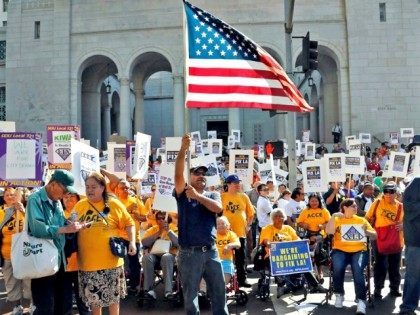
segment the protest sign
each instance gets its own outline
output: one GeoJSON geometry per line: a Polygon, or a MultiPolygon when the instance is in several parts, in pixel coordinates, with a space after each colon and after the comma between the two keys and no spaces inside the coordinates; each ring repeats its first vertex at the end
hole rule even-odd
{"type": "Polygon", "coordinates": [[[88,139],[80,138],[80,140],[79,141],[89,146],[90,146],[90,140],[88,139]]]}
{"type": "Polygon", "coordinates": [[[106,150],[107,151],[102,151],[102,156],[101,154],[99,158],[100,162],[100,168],[106,169],[106,167],[108,160],[108,151],[106,150]]]}
{"type": "Polygon", "coordinates": [[[71,171],[74,177],[74,186],[78,193],[82,195],[86,195],[85,188],[85,180],[90,173],[94,171],[99,171],[100,167],[99,154],[99,150],[74,139],[71,139],[71,159],[72,167],[71,171]]]}
{"type": "Polygon", "coordinates": [[[136,137],[133,165],[133,179],[141,179],[145,177],[148,171],[148,165],[151,148],[151,136],[143,133],[137,132],[136,137]]]}
{"type": "Polygon", "coordinates": [[[191,140],[196,142],[196,144],[200,143],[201,141],[201,136],[200,131],[194,131],[190,133],[191,139],[191,140]]]}
{"type": "Polygon", "coordinates": [[[202,151],[204,155],[209,154],[210,154],[209,144],[209,140],[207,139],[201,141],[202,147],[202,151]]]}
{"type": "Polygon", "coordinates": [[[204,154],[202,144],[200,141],[199,143],[195,143],[194,148],[194,156],[198,157],[199,156],[204,156],[204,154]]]}
{"type": "Polygon", "coordinates": [[[302,163],[302,167],[303,183],[305,193],[316,192],[324,192],[328,190],[328,184],[326,171],[325,167],[325,163],[321,160],[315,160],[311,161],[306,161],[302,163]]]}
{"type": "Polygon", "coordinates": [[[283,170],[279,168],[275,168],[273,174],[274,174],[273,178],[274,178],[273,182],[275,187],[281,184],[286,184],[287,182],[287,180],[288,172],[283,170]]]}
{"type": "Polygon", "coordinates": [[[389,167],[390,176],[394,177],[405,178],[407,174],[409,161],[410,157],[410,153],[408,153],[396,152],[392,151],[390,156],[390,160],[389,167]]]}
{"type": "Polygon", "coordinates": [[[344,170],[346,174],[358,174],[363,175],[365,172],[365,161],[363,156],[346,154],[345,156],[344,165],[344,170]]]}
{"type": "Polygon", "coordinates": [[[310,130],[305,130],[301,133],[303,133],[302,136],[302,142],[310,142],[310,130]]]}
{"type": "Polygon", "coordinates": [[[0,121],[0,133],[3,133],[16,132],[15,122],[13,121],[0,121]]]}
{"type": "Polygon", "coordinates": [[[362,224],[342,224],[340,229],[341,233],[341,241],[344,242],[366,242],[367,240],[365,232],[362,224]]]}
{"type": "Polygon", "coordinates": [[[370,144],[371,142],[371,134],[369,133],[359,133],[359,139],[362,144],[370,144]]]}
{"type": "Polygon", "coordinates": [[[132,178],[132,177],[134,174],[134,170],[135,150],[135,141],[127,140],[126,143],[126,154],[125,152],[126,160],[126,173],[127,177],[132,178]]]}
{"type": "Polygon", "coordinates": [[[164,148],[157,148],[156,151],[156,160],[160,155],[162,163],[163,162],[166,162],[166,149],[164,148]]]}
{"type": "Polygon", "coordinates": [[[347,142],[349,142],[349,144],[347,148],[349,152],[350,155],[355,155],[353,156],[360,155],[361,155],[361,146],[362,148],[361,141],[358,139],[351,139],[347,142]]]}
{"type": "Polygon", "coordinates": [[[234,138],[235,143],[240,143],[240,130],[236,130],[232,129],[231,132],[231,136],[235,137],[234,138]]]}
{"type": "Polygon", "coordinates": [[[212,186],[216,186],[221,185],[219,171],[217,166],[216,157],[213,155],[208,155],[206,156],[200,156],[191,160],[191,167],[201,166],[202,165],[207,166],[208,170],[205,177],[206,179],[206,185],[207,187],[212,186]]]}
{"type": "MultiPolygon", "coordinates": [[[[168,212],[177,212],[177,206],[176,199],[172,195],[175,185],[174,181],[175,165],[173,164],[162,163],[160,166],[158,180],[157,184],[157,188],[153,205],[153,209],[168,212]]],[[[167,145],[169,144],[167,141],[167,145]]]]}
{"type": "Polygon", "coordinates": [[[181,137],[166,137],[166,142],[165,140],[166,146],[166,157],[165,159],[166,163],[170,164],[174,164],[176,160],[176,158],[181,147],[182,139],[181,137]]]}
{"type": "Polygon", "coordinates": [[[126,178],[126,144],[121,144],[107,142],[108,154],[108,158],[106,168],[109,171],[113,173],[117,176],[121,178],[126,178]]]}
{"type": "Polygon", "coordinates": [[[42,135],[39,133],[30,133],[13,132],[9,133],[0,133],[0,187],[14,186],[37,187],[42,185],[42,177],[43,173],[42,164],[42,135]]]}
{"type": "Polygon", "coordinates": [[[80,126],[74,125],[47,125],[47,134],[48,156],[48,167],[51,169],[64,169],[71,170],[71,151],[71,139],[80,140],[80,126]]]}
{"type": "Polygon", "coordinates": [[[243,188],[247,190],[252,183],[253,173],[253,161],[254,159],[253,154],[253,150],[230,150],[229,161],[229,174],[235,174],[242,180],[243,188]]]}
{"type": "Polygon", "coordinates": [[[301,154],[301,143],[300,145],[301,141],[299,140],[295,140],[295,146],[296,156],[300,156],[301,154]]]}
{"type": "Polygon", "coordinates": [[[399,142],[399,136],[398,132],[390,132],[389,135],[389,141],[391,145],[397,145],[399,142]]]}
{"type": "Polygon", "coordinates": [[[217,157],[221,157],[222,155],[223,144],[223,140],[221,139],[211,139],[213,140],[208,140],[208,146],[209,154],[213,154],[214,155],[217,157]]]}
{"type": "Polygon", "coordinates": [[[346,146],[347,150],[349,146],[349,141],[351,140],[355,140],[356,138],[356,136],[354,135],[349,135],[351,136],[346,136],[345,138],[346,146]]]}
{"type": "Polygon", "coordinates": [[[387,160],[385,163],[382,175],[383,178],[390,178],[394,176],[391,175],[390,166],[390,160],[387,160]]]}
{"type": "Polygon", "coordinates": [[[233,149],[235,146],[235,137],[231,135],[229,136],[228,137],[227,149],[233,149]]]}
{"type": "Polygon", "coordinates": [[[272,276],[279,276],[300,273],[312,272],[313,270],[310,254],[308,242],[305,240],[300,240],[298,241],[276,242],[270,243],[269,247],[270,267],[272,276]]]}
{"type": "Polygon", "coordinates": [[[324,154],[324,159],[326,163],[327,177],[327,181],[330,182],[344,182],[346,178],[346,174],[344,169],[345,159],[345,154],[343,153],[333,153],[329,154],[324,154]]]}
{"type": "Polygon", "coordinates": [[[140,186],[140,195],[143,196],[150,196],[152,193],[152,186],[157,184],[157,177],[158,175],[159,174],[150,172],[142,181],[138,181],[141,183],[140,186]]]}
{"type": "Polygon", "coordinates": [[[305,160],[314,160],[315,158],[315,144],[313,143],[307,142],[305,146],[305,160]]]}
{"type": "Polygon", "coordinates": [[[261,163],[263,164],[259,164],[258,169],[260,177],[260,181],[263,183],[266,183],[268,179],[269,180],[272,180],[272,169],[270,163],[261,163]]]}
{"type": "Polygon", "coordinates": [[[213,130],[209,130],[208,132],[207,130],[207,138],[210,139],[217,139],[217,131],[213,130]]]}
{"type": "Polygon", "coordinates": [[[403,138],[413,138],[414,136],[414,128],[400,128],[400,137],[403,138]]]}

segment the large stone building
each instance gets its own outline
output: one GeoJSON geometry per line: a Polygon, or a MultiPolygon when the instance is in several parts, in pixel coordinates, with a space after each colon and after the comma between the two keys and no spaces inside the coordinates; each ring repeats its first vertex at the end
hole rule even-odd
{"type": "MultiPolygon", "coordinates": [[[[183,49],[182,0],[121,0],[117,1],[83,0],[3,0],[2,6],[7,7],[7,15],[0,13],[3,26],[0,31],[0,118],[17,121],[17,130],[43,132],[46,124],[81,124],[83,137],[103,148],[112,131],[131,138],[136,130],[150,134],[156,147],[161,136],[178,136],[184,133],[186,116],[191,130],[218,130],[220,136],[226,136],[230,129],[242,129],[244,145],[285,136],[285,114],[270,118],[268,111],[231,109],[189,110],[189,116],[184,115],[184,54],[183,49]]],[[[304,36],[309,30],[311,38],[319,42],[319,70],[312,73],[313,83],[310,87],[306,80],[301,87],[302,94],[316,110],[308,115],[297,114],[297,135],[304,129],[310,129],[313,141],[331,142],[331,127],[338,121],[343,127],[344,135],[370,132],[378,140],[384,140],[387,133],[403,127],[414,127],[418,133],[420,126],[420,0],[300,0],[295,2],[293,36],[304,36]]],[[[193,4],[207,10],[241,31],[265,48],[281,63],[285,62],[283,0],[193,0],[193,4]]],[[[301,40],[293,40],[293,61],[298,71],[301,40]]]]}

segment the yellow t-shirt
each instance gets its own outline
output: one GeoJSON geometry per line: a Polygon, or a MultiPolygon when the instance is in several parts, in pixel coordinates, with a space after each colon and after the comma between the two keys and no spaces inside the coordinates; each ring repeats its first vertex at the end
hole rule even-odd
{"type": "MultiPolygon", "coordinates": [[[[148,229],[147,230],[143,236],[143,239],[148,237],[158,232],[159,231],[159,227],[158,225],[154,225],[148,229]]],[[[176,224],[170,223],[169,226],[169,230],[173,231],[174,233],[178,235],[178,228],[176,224]]],[[[170,238],[167,231],[162,231],[161,236],[160,234],[160,239],[166,240],[170,240],[170,238]]],[[[170,250],[171,253],[175,255],[176,255],[177,251],[177,248],[173,246],[172,246],[170,250]]]]}
{"type": "Polygon", "coordinates": [[[226,255],[222,253],[226,245],[231,243],[238,242],[239,240],[238,236],[232,231],[227,231],[227,233],[223,235],[219,233],[217,233],[216,238],[216,244],[220,259],[223,260],[227,260],[232,261],[233,259],[233,255],[231,249],[226,255]]]}
{"type": "MultiPolygon", "coordinates": [[[[11,250],[12,236],[16,233],[23,231],[24,219],[25,215],[20,211],[15,211],[11,219],[7,224],[3,226],[2,231],[3,238],[2,239],[1,254],[3,258],[7,260],[11,260],[11,250]]],[[[5,213],[6,212],[2,211],[0,222],[3,221],[5,213]]]]}
{"type": "Polygon", "coordinates": [[[262,244],[264,240],[266,240],[270,242],[274,242],[289,241],[299,240],[299,238],[296,233],[296,232],[291,226],[283,224],[281,229],[276,228],[272,225],[268,225],[268,226],[262,228],[260,235],[260,244],[262,244]]]}
{"type": "MultiPolygon", "coordinates": [[[[119,199],[123,204],[135,223],[136,242],[140,244],[140,221],[136,218],[135,214],[139,215],[143,215],[145,216],[147,214],[146,209],[142,201],[141,201],[137,198],[129,195],[127,199],[119,199]],[[134,206],[131,205],[136,205],[134,206]]],[[[122,235],[120,236],[128,240],[128,236],[126,232],[127,231],[123,231],[122,235]]]]}
{"type": "Polygon", "coordinates": [[[327,209],[323,208],[322,210],[321,208],[313,209],[305,208],[300,214],[296,222],[299,223],[304,223],[308,224],[308,230],[313,232],[317,232],[321,230],[319,226],[328,222],[331,216],[327,209]]]}
{"type": "MultiPolygon", "coordinates": [[[[79,271],[78,262],[77,252],[73,252],[71,256],[67,258],[67,262],[66,271],[68,272],[79,271]]],[[[71,211],[64,210],[64,215],[66,219],[70,218],[71,214],[71,211]]]]}
{"type": "Polygon", "coordinates": [[[255,211],[249,198],[246,194],[242,193],[237,193],[233,194],[226,192],[221,194],[222,206],[223,211],[223,215],[227,217],[231,225],[231,230],[236,233],[238,237],[242,238],[246,238],[246,233],[247,219],[252,218],[254,215],[255,211]]]}
{"type": "MultiPolygon", "coordinates": [[[[341,231],[343,225],[351,225],[355,224],[359,225],[363,225],[367,224],[367,230],[374,232],[374,230],[366,219],[355,215],[350,218],[344,218],[335,217],[334,221],[334,225],[335,231],[333,241],[333,249],[342,250],[340,251],[352,253],[366,250],[366,243],[361,241],[354,240],[350,241],[343,240],[341,231]]],[[[357,239],[358,235],[357,231],[351,229],[351,226],[348,231],[350,239],[357,239]]]]}
{"type": "Polygon", "coordinates": [[[106,215],[102,213],[105,205],[103,201],[96,203],[91,203],[86,199],[81,200],[74,206],[78,214],[78,220],[82,222],[87,222],[94,221],[91,225],[84,229],[78,231],[78,257],[79,269],[83,271],[94,271],[119,267],[124,264],[124,259],[116,256],[112,254],[109,243],[110,237],[116,237],[120,236],[122,230],[129,226],[134,226],[134,221],[121,202],[115,198],[110,198],[108,202],[111,211],[106,215]],[[93,206],[105,216],[106,220],[93,208],[93,206]]]}

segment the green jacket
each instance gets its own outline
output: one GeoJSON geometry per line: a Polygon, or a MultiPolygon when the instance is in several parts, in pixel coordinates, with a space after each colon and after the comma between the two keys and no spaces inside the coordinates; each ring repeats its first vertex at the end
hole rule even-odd
{"type": "Polygon", "coordinates": [[[65,238],[65,234],[58,234],[59,228],[65,225],[65,219],[63,209],[60,201],[54,202],[54,207],[50,202],[47,195],[45,186],[38,191],[31,194],[28,200],[26,211],[26,215],[28,222],[28,233],[34,237],[48,239],[52,239],[55,245],[58,249],[59,257],[58,261],[60,268],[63,263],[64,269],[66,266],[66,261],[64,253],[65,238]]]}

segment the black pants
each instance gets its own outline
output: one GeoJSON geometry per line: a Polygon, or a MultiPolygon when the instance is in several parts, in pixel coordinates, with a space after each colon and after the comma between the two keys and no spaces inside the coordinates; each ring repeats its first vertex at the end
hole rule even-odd
{"type": "Polygon", "coordinates": [[[137,253],[136,255],[130,256],[132,255],[127,255],[128,264],[129,268],[129,282],[130,288],[135,289],[139,284],[140,280],[140,276],[141,266],[139,260],[140,247],[140,243],[136,243],[137,253]]]}
{"type": "Polygon", "coordinates": [[[31,281],[31,291],[32,295],[33,303],[36,307],[34,315],[60,315],[65,314],[64,307],[64,298],[65,300],[64,292],[65,274],[63,266],[61,266],[60,270],[55,274],[51,276],[41,278],[33,279],[31,281]]]}
{"type": "Polygon", "coordinates": [[[374,269],[374,281],[375,289],[381,290],[380,289],[384,288],[384,285],[387,273],[388,273],[390,284],[390,289],[393,291],[399,291],[401,280],[400,268],[401,258],[401,252],[395,254],[383,255],[378,253],[376,241],[372,243],[372,247],[374,254],[375,258],[374,269]]]}
{"type": "Polygon", "coordinates": [[[64,304],[63,315],[72,315],[73,299],[73,293],[75,294],[79,315],[87,315],[91,314],[88,307],[86,305],[82,300],[79,294],[78,271],[74,271],[70,272],[65,272],[64,277],[64,304]]]}
{"type": "Polygon", "coordinates": [[[235,263],[237,274],[238,281],[239,285],[243,284],[246,280],[246,267],[245,258],[246,242],[246,238],[239,238],[241,245],[240,249],[235,249],[235,263]]]}

